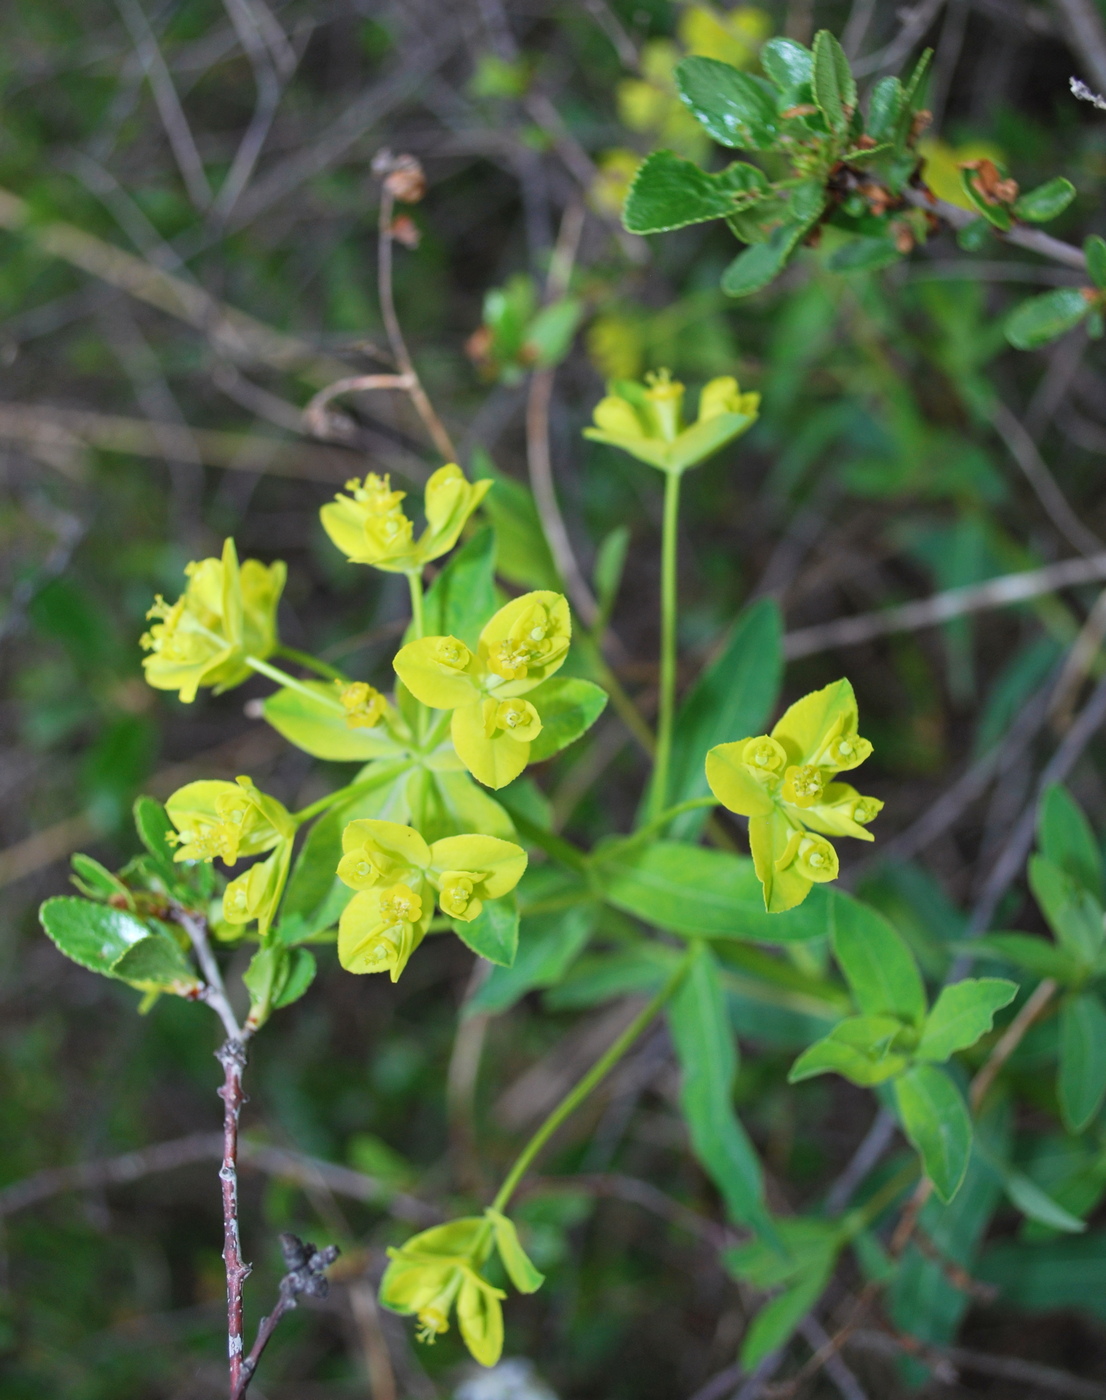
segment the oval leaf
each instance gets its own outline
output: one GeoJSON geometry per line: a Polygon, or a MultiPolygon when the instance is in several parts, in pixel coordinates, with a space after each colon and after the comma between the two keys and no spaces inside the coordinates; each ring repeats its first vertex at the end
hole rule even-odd
{"type": "Polygon", "coordinates": [[[945,1072],[931,1065],[918,1065],[894,1082],[895,1097],[904,1132],[921,1156],[925,1172],[932,1182],[938,1198],[947,1203],[957,1193],[966,1172],[971,1150],[972,1128],[967,1108],[959,1091],[945,1072]]]}
{"type": "Polygon", "coordinates": [[[134,946],[150,936],[150,931],[146,924],[128,912],[80,898],[62,896],[45,901],[39,911],[40,922],[47,934],[63,954],[87,969],[108,976],[112,975],[115,964],[134,946]]]}
{"type": "Polygon", "coordinates": [[[1028,350],[1037,348],[1057,338],[1079,324],[1090,310],[1090,304],[1078,288],[1059,288],[1024,301],[1007,317],[1004,327],[1005,338],[1016,348],[1028,350]]]}

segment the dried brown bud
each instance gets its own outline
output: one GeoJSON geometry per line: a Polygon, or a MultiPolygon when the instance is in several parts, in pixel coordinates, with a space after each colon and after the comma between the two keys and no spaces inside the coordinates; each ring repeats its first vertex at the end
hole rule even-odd
{"type": "Polygon", "coordinates": [[[421,232],[411,218],[406,215],[398,215],[393,220],[389,229],[389,234],[393,239],[409,249],[417,249],[421,240],[421,232]]]}
{"type": "Polygon", "coordinates": [[[913,142],[930,126],[933,120],[932,112],[926,109],[917,111],[912,122],[909,140],[913,142]]]}
{"type": "Polygon", "coordinates": [[[906,223],[892,223],[891,228],[892,236],[897,250],[902,254],[909,254],[915,246],[914,234],[906,223]]]}
{"type": "Polygon", "coordinates": [[[785,110],[780,114],[781,118],[786,119],[794,118],[817,114],[819,109],[815,106],[811,104],[801,104],[789,108],[785,110]]]}
{"type": "Polygon", "coordinates": [[[477,367],[486,368],[489,364],[493,340],[492,332],[487,326],[482,324],[466,340],[463,347],[466,355],[477,367]]]}
{"type": "Polygon", "coordinates": [[[857,148],[866,150],[875,148],[877,143],[871,136],[864,134],[859,137],[856,143],[857,148]]]}
{"type": "Polygon", "coordinates": [[[1002,177],[994,163],[986,158],[962,163],[961,168],[977,171],[971,182],[973,187],[986,203],[993,205],[1011,205],[1018,199],[1019,187],[1015,180],[1002,177]]]}
{"type": "Polygon", "coordinates": [[[425,196],[427,183],[423,167],[416,157],[408,154],[394,155],[385,147],[377,153],[372,162],[373,173],[382,178],[386,190],[396,201],[404,203],[417,203],[425,196]]]}
{"type": "Polygon", "coordinates": [[[891,202],[892,198],[889,191],[881,185],[873,182],[866,182],[858,187],[858,192],[865,198],[874,214],[879,216],[885,213],[891,202]]]}
{"type": "Polygon", "coordinates": [[[805,237],[803,241],[804,245],[811,248],[816,248],[820,245],[823,235],[823,230],[820,225],[816,225],[805,237]]]}

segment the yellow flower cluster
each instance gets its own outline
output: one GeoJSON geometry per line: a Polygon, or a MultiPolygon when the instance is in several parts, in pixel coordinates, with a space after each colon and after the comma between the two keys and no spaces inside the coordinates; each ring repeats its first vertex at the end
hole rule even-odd
{"type": "Polygon", "coordinates": [[[541,589],[519,597],[500,609],[482,629],[475,653],[454,636],[432,636],[407,643],[396,656],[393,665],[401,681],[420,702],[438,709],[452,710],[451,735],[458,757],[479,781],[492,788],[501,788],[520,774],[528,762],[531,744],[542,730],[539,707],[523,698],[556,672],[565,661],[572,633],[568,603],[561,594],[541,589]]]}
{"type": "Polygon", "coordinates": [[[878,799],[862,796],[850,785],[836,780],[838,774],[858,767],[873,751],[870,742],[857,734],[857,707],[851,684],[843,679],[801,699],[787,710],[771,733],[717,746],[706,755],[706,775],[713,794],[726,809],[748,817],[751,852],[768,911],[781,912],[802,902],[813,884],[831,881],[839,874],[838,854],[826,836],[852,836],[869,842],[875,838],[865,829],[884,806],[878,799]]]}
{"type": "Polygon", "coordinates": [[[339,922],[338,953],[342,967],[354,973],[388,972],[395,983],[427,931],[436,899],[444,914],[467,923],[479,916],[485,900],[499,898],[514,889],[526,868],[527,856],[521,846],[492,836],[466,835],[443,838],[429,845],[414,828],[383,820],[366,819],[349,822],[342,836],[343,855],[336,874],[355,893],[339,922]]]}
{"type": "Polygon", "coordinates": [[[219,693],[244,682],[252,673],[244,658],[251,655],[264,661],[277,647],[276,609],[287,577],[283,560],[267,566],[248,558],[240,567],[233,539],[226,539],[221,558],[190,563],[184,570],[189,581],[185,593],[171,606],[159,595],[146,616],[157,620],[141,638],[141,645],[152,654],[142,659],[147,682],[157,689],[178,690],[181,701],[192,702],[200,686],[209,686],[219,693]]]}
{"type": "Polygon", "coordinates": [[[322,523],[331,540],[350,562],[367,564],[388,572],[419,573],[426,563],[453,549],[465,524],[491,487],[491,481],[468,482],[458,465],[450,464],[435,471],[426,485],[424,503],[427,525],[416,541],[412,522],[401,507],[407,493],[391,490],[390,477],[368,474],[363,481],[354,479],[346,483],[347,494],[340,494],[320,511],[322,523]]]}

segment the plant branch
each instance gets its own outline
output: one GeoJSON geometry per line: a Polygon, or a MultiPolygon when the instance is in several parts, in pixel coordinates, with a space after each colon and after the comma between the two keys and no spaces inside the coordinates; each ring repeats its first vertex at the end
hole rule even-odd
{"type": "Polygon", "coordinates": [[[1049,518],[1070,544],[1086,557],[1099,556],[1104,548],[1103,541],[1082,523],[1064,495],[1042,458],[1034,441],[1020,421],[1001,400],[995,399],[991,409],[991,422],[1019,466],[1049,518]]]}
{"type": "Polygon", "coordinates": [[[328,1297],[329,1285],[324,1270],[338,1258],[340,1251],[337,1246],[331,1245],[320,1251],[310,1242],[303,1242],[294,1234],[284,1233],[280,1236],[282,1252],[287,1271],[280,1282],[278,1301],[271,1314],[262,1318],[253,1347],[242,1362],[237,1387],[232,1389],[231,1400],[240,1400],[245,1394],[263,1353],[285,1312],[295,1309],[301,1294],[322,1299],[328,1297]]]}
{"type": "Polygon", "coordinates": [[[386,333],[392,353],[401,374],[406,380],[405,389],[438,452],[448,461],[452,461],[456,454],[451,438],[430,402],[412,361],[395,308],[393,285],[393,221],[395,198],[386,173],[381,193],[378,229],[378,294],[386,333]]]}
{"type": "Polygon", "coordinates": [[[686,974],[693,953],[690,949],[664,985],[545,1119],[522,1150],[497,1193],[492,1209],[503,1211],[530,1165],[547,1141],[559,1127],[605,1078],[675,992],[686,974]]]}
{"type": "Polygon", "coordinates": [[[172,907],[173,918],[187,933],[206,982],[201,998],[215,1011],[223,1025],[228,1041],[244,1043],[249,1035],[239,1025],[230,1004],[223,979],[208,938],[206,918],[175,903],[172,907]]]}
{"type": "Polygon", "coordinates": [[[299,649],[279,644],[273,654],[294,662],[307,669],[313,671],[324,679],[346,683],[349,678],[341,671],[327,662],[299,649]]]}
{"type": "Polygon", "coordinates": [[[230,1400],[238,1400],[242,1385],[243,1349],[243,1286],[252,1269],[242,1258],[238,1216],[238,1187],[237,1166],[239,1119],[245,1096],[241,1085],[246,1062],[245,1044],[241,1039],[229,1038],[216,1055],[224,1070],[224,1085],[218,1092],[224,1104],[223,1155],[219,1176],[222,1186],[224,1233],[223,1255],[227,1286],[227,1323],[230,1400]]]}
{"type": "MultiPolygon", "coordinates": [[[[1086,260],[1081,249],[1057,239],[1037,229],[1021,224],[1016,224],[1006,233],[993,229],[994,234],[1006,242],[1026,249],[1081,272],[1086,272],[1086,260]]],[[[980,217],[965,209],[934,197],[927,190],[907,188],[902,196],[909,204],[932,213],[954,229],[962,229],[980,217]]]]}

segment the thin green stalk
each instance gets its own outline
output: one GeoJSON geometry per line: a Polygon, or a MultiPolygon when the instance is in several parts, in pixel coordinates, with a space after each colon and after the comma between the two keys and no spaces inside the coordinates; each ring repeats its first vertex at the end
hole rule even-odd
{"type": "Polygon", "coordinates": [[[678,816],[686,812],[717,806],[717,799],[712,795],[687,799],[668,808],[624,840],[604,846],[596,853],[598,857],[597,863],[605,862],[613,858],[622,858],[629,852],[646,843],[678,816]]]}
{"type": "Polygon", "coordinates": [[[535,1157],[557,1129],[602,1081],[646,1028],[676,990],[685,975],[693,953],[689,950],[667,982],[537,1129],[516,1160],[495,1198],[491,1209],[503,1211],[535,1157]]]}
{"type": "Polygon", "coordinates": [[[293,677],[284,671],[256,657],[245,656],[245,663],[257,672],[272,680],[283,687],[296,691],[316,703],[320,703],[344,715],[345,710],[338,698],[312,689],[305,683],[293,677]]]}
{"type": "Polygon", "coordinates": [[[369,777],[340,787],[318,799],[313,803],[292,815],[293,820],[300,826],[340,800],[350,800],[389,782],[400,772],[408,768],[409,764],[407,760],[400,760],[387,768],[379,770],[369,777]]]}
{"type": "Polygon", "coordinates": [[[343,672],[326,662],[304,651],[280,644],[274,654],[295,662],[307,669],[313,671],[322,678],[342,682],[347,682],[348,678],[343,672]]]}
{"type": "Polygon", "coordinates": [[[425,634],[423,589],[421,576],[421,572],[412,571],[407,573],[410,596],[413,627],[415,639],[421,639],[425,634]]]}
{"type": "Polygon", "coordinates": [[[677,615],[677,558],[680,474],[672,471],[666,475],[661,564],[661,637],[659,710],[655,761],[650,794],[650,813],[654,820],[664,811],[667,798],[675,707],[677,615]]]}

